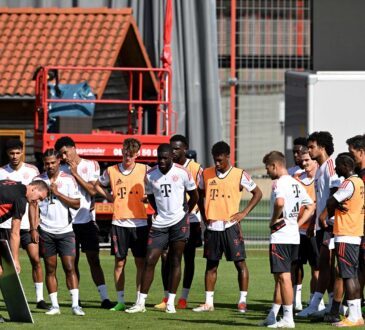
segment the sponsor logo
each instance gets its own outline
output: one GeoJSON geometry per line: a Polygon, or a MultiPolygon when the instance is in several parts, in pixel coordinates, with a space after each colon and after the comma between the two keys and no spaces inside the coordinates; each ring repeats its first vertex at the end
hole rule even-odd
{"type": "Polygon", "coordinates": [[[82,173],[85,174],[87,173],[87,167],[83,167],[81,170],[82,173]]]}
{"type": "Polygon", "coordinates": [[[179,176],[175,175],[173,175],[172,178],[173,182],[177,182],[179,180],[179,176]]]}
{"type": "Polygon", "coordinates": [[[298,217],[299,209],[299,202],[297,202],[292,210],[289,215],[289,217],[298,217]]]}
{"type": "Polygon", "coordinates": [[[24,173],[23,175],[23,179],[27,180],[28,178],[29,180],[29,173],[24,173]]]}
{"type": "Polygon", "coordinates": [[[116,185],[119,185],[123,183],[121,179],[119,178],[116,183],[116,185]]]}
{"type": "Polygon", "coordinates": [[[209,181],[209,185],[217,185],[216,181],[213,179],[210,183],[209,181]]]}

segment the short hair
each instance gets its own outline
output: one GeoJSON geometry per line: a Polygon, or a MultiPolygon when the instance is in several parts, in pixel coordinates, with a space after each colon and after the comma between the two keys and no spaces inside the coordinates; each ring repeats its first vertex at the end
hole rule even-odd
{"type": "Polygon", "coordinates": [[[123,141],[123,150],[130,152],[134,154],[138,153],[139,149],[140,151],[141,143],[136,139],[132,138],[128,138],[123,141]]]}
{"type": "Polygon", "coordinates": [[[55,146],[54,148],[58,151],[64,147],[75,147],[75,143],[72,138],[68,137],[70,136],[65,136],[60,138],[56,141],[55,146]]]}
{"type": "Polygon", "coordinates": [[[365,135],[357,135],[355,136],[350,138],[346,140],[346,143],[350,146],[354,148],[356,150],[364,150],[365,152],[365,135]]]}
{"type": "Polygon", "coordinates": [[[213,156],[226,155],[230,155],[230,147],[227,143],[223,141],[220,141],[216,143],[212,146],[211,152],[213,156]]]}
{"type": "Polygon", "coordinates": [[[180,142],[185,145],[186,148],[190,148],[189,147],[188,139],[185,136],[177,134],[173,136],[170,139],[170,143],[173,142],[180,142]]]}
{"type": "Polygon", "coordinates": [[[338,156],[336,158],[336,162],[340,162],[344,164],[346,168],[350,170],[354,170],[355,166],[355,162],[353,158],[349,152],[345,152],[338,154],[338,156]]]}
{"type": "Polygon", "coordinates": [[[38,188],[38,190],[48,191],[46,192],[49,193],[49,188],[47,184],[42,180],[35,180],[29,183],[30,186],[34,186],[38,188]]]}
{"type": "Polygon", "coordinates": [[[274,163],[279,163],[283,165],[283,166],[287,166],[286,165],[285,157],[283,153],[279,151],[272,151],[268,153],[263,157],[263,163],[266,165],[270,165],[274,163]]]}
{"type": "Polygon", "coordinates": [[[55,156],[56,158],[59,157],[59,153],[54,149],[52,148],[48,148],[50,149],[46,149],[42,156],[43,159],[47,157],[55,156]]]}
{"type": "Polygon", "coordinates": [[[24,146],[23,142],[19,139],[10,139],[6,141],[6,146],[5,146],[7,151],[10,150],[16,149],[20,149],[22,150],[24,146]]]}
{"type": "Polygon", "coordinates": [[[298,137],[294,139],[293,144],[294,145],[300,145],[306,147],[307,147],[307,139],[304,137],[298,137]]]}
{"type": "Polygon", "coordinates": [[[303,146],[299,151],[299,155],[308,154],[309,152],[309,150],[307,146],[303,146]]]}
{"type": "Polygon", "coordinates": [[[327,155],[330,156],[333,154],[334,150],[333,138],[331,134],[329,132],[325,131],[316,131],[309,135],[307,141],[314,141],[318,144],[317,145],[322,147],[325,148],[327,155]]]}
{"type": "Polygon", "coordinates": [[[162,145],[161,143],[157,149],[157,153],[160,154],[164,152],[167,152],[172,154],[173,150],[170,144],[166,143],[163,143],[162,145]]]}

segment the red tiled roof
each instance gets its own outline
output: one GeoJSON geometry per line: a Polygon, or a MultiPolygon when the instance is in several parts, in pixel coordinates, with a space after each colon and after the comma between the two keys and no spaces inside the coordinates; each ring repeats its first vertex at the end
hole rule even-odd
{"type": "MultiPolygon", "coordinates": [[[[72,8],[67,9],[53,8],[44,8],[40,9],[30,8],[16,9],[0,8],[0,96],[34,96],[35,82],[31,79],[36,68],[41,65],[74,66],[114,66],[129,28],[136,28],[131,9],[114,9],[100,8],[94,9],[72,8]]],[[[77,83],[83,80],[87,80],[97,95],[101,95],[110,76],[99,71],[87,72],[74,71],[60,75],[60,83],[77,83]]],[[[137,31],[135,31],[137,40],[141,47],[141,51],[146,61],[146,66],[151,66],[137,31]]]]}

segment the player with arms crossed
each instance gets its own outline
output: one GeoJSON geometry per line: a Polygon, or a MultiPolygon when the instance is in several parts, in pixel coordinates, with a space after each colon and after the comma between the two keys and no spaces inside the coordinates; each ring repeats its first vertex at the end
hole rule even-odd
{"type": "Polygon", "coordinates": [[[270,240],[270,264],[271,272],[274,276],[275,281],[274,302],[267,318],[263,321],[262,325],[274,328],[294,328],[295,324],[293,318],[293,290],[291,276],[291,270],[292,262],[297,259],[300,240],[299,227],[310,219],[314,212],[315,206],[313,202],[302,185],[288,174],[286,167],[284,155],[280,152],[276,151],[272,151],[264,156],[263,160],[267,173],[274,182],[273,183],[271,198],[271,206],[272,212],[270,224],[271,231],[270,240]],[[283,306],[283,317],[278,323],[276,318],[281,305],[283,306]],[[304,207],[303,212],[298,220],[299,210],[304,207]]]}
{"type": "Polygon", "coordinates": [[[124,311],[126,308],[124,298],[125,275],[124,271],[128,253],[128,249],[131,248],[137,269],[136,276],[137,299],[140,291],[141,277],[146,255],[148,232],[146,208],[143,199],[145,192],[144,181],[148,167],[147,165],[136,163],[141,145],[139,141],[133,138],[124,140],[122,149],[123,157],[123,162],[107,168],[97,182],[97,190],[105,197],[114,204],[113,216],[111,233],[112,241],[111,251],[115,256],[114,276],[118,302],[111,310],[116,311],[124,311]],[[100,185],[104,187],[110,186],[112,190],[112,196],[103,190],[100,190],[100,185]]]}
{"type": "MultiPolygon", "coordinates": [[[[0,169],[0,180],[8,179],[16,181],[26,185],[30,183],[35,176],[39,175],[38,169],[34,166],[23,162],[24,148],[23,142],[17,139],[11,139],[6,142],[6,152],[9,159],[9,163],[1,168],[0,169]]],[[[44,300],[43,291],[43,273],[39,255],[39,251],[38,244],[32,241],[32,237],[30,229],[28,214],[28,203],[26,210],[21,222],[20,233],[21,247],[26,250],[26,251],[32,266],[32,276],[36,293],[37,308],[42,309],[48,309],[49,307],[44,300]]],[[[0,225],[0,238],[5,239],[9,242],[12,219],[9,219],[0,225]]]]}
{"type": "Polygon", "coordinates": [[[248,269],[245,261],[246,257],[244,242],[240,223],[250,212],[262,198],[262,193],[260,189],[251,178],[244,170],[231,166],[229,159],[230,157],[230,146],[222,140],[213,145],[212,150],[212,155],[216,166],[208,168],[203,171],[202,179],[199,184],[199,207],[201,211],[201,215],[207,227],[205,233],[204,256],[207,260],[206,264],[205,279],[205,303],[193,309],[194,312],[209,312],[214,310],[214,290],[217,278],[217,272],[220,260],[224,251],[227,261],[233,261],[237,270],[240,295],[237,308],[239,312],[245,313],[247,309],[246,301],[248,288],[249,276],[248,269]],[[243,187],[252,194],[252,196],[246,207],[241,211],[239,209],[243,187]]]}
{"type": "Polygon", "coordinates": [[[141,292],[137,301],[134,306],[125,311],[129,313],[145,312],[145,302],[149,290],[153,280],[155,267],[161,255],[163,248],[168,244],[170,257],[169,284],[169,294],[166,309],[166,313],[176,313],[174,301],[175,302],[176,293],[181,277],[181,261],[185,246],[189,236],[189,217],[188,213],[192,212],[198,199],[198,194],[196,189],[196,185],[190,173],[183,167],[177,164],[173,163],[173,152],[170,144],[161,144],[157,149],[158,165],[149,170],[146,177],[146,191],[148,199],[152,206],[156,211],[156,216],[152,223],[148,241],[146,261],[142,275],[141,288],[141,292]],[[189,196],[189,200],[186,205],[186,192],[189,196]]]}

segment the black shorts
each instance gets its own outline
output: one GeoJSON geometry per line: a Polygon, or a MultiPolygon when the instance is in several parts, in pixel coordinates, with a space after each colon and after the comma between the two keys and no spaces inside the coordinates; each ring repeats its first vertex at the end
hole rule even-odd
{"type": "Polygon", "coordinates": [[[74,257],[76,255],[75,244],[75,236],[74,232],[70,232],[62,234],[55,234],[49,233],[39,228],[39,237],[40,255],[44,258],[54,256],[58,254],[60,257],[65,256],[70,256],[74,257]]]}
{"type": "Polygon", "coordinates": [[[272,274],[277,273],[284,273],[291,272],[291,268],[292,262],[297,260],[298,258],[299,244],[270,244],[270,266],[272,274]]]}
{"type": "MultiPolygon", "coordinates": [[[[22,249],[26,250],[28,245],[32,243],[31,236],[31,235],[29,231],[30,230],[22,229],[20,231],[20,242],[22,249]]],[[[10,241],[10,237],[11,229],[1,228],[0,229],[0,239],[3,239],[8,241],[9,243],[10,241]]]]}
{"type": "Polygon", "coordinates": [[[361,241],[359,255],[359,265],[360,269],[365,270],[365,236],[362,236],[361,241]]]}
{"type": "Polygon", "coordinates": [[[147,247],[149,249],[159,249],[163,250],[171,243],[177,241],[187,241],[189,237],[190,226],[189,225],[189,218],[186,214],[183,219],[176,224],[172,226],[164,228],[157,228],[151,227],[148,238],[148,242],[147,247]]]}
{"type": "Polygon", "coordinates": [[[81,252],[94,251],[99,252],[99,229],[95,221],[89,221],[88,223],[82,224],[73,224],[73,230],[75,234],[76,240],[76,246],[77,250],[81,247],[81,252]]]}
{"type": "Polygon", "coordinates": [[[215,261],[219,261],[222,257],[223,251],[227,261],[240,261],[246,259],[245,245],[240,224],[237,223],[223,231],[219,231],[205,230],[204,245],[204,257],[208,260],[215,261]]]}
{"type": "Polygon", "coordinates": [[[360,247],[358,244],[342,243],[335,243],[335,251],[337,259],[337,262],[339,270],[339,276],[344,279],[351,278],[356,278],[358,275],[359,255],[359,251],[360,247]]]}
{"type": "Polygon", "coordinates": [[[140,258],[144,258],[146,255],[148,235],[148,226],[144,226],[135,228],[131,228],[114,225],[112,225],[111,232],[111,254],[116,256],[117,258],[124,259],[127,257],[129,247],[131,249],[134,257],[140,258]]]}
{"type": "Polygon", "coordinates": [[[185,250],[188,250],[195,249],[202,246],[202,235],[201,224],[198,222],[192,222],[194,223],[190,223],[190,233],[189,238],[186,245],[185,250]]]}
{"type": "Polygon", "coordinates": [[[301,264],[305,264],[308,262],[313,268],[318,269],[319,265],[319,251],[316,242],[316,238],[314,237],[309,238],[307,235],[301,234],[300,235],[300,242],[298,256],[298,262],[301,264]]]}
{"type": "Polygon", "coordinates": [[[329,226],[325,229],[321,229],[317,231],[316,232],[316,239],[318,251],[320,251],[320,248],[322,245],[328,247],[330,243],[331,238],[333,238],[334,237],[333,232],[333,226],[329,226]]]}

